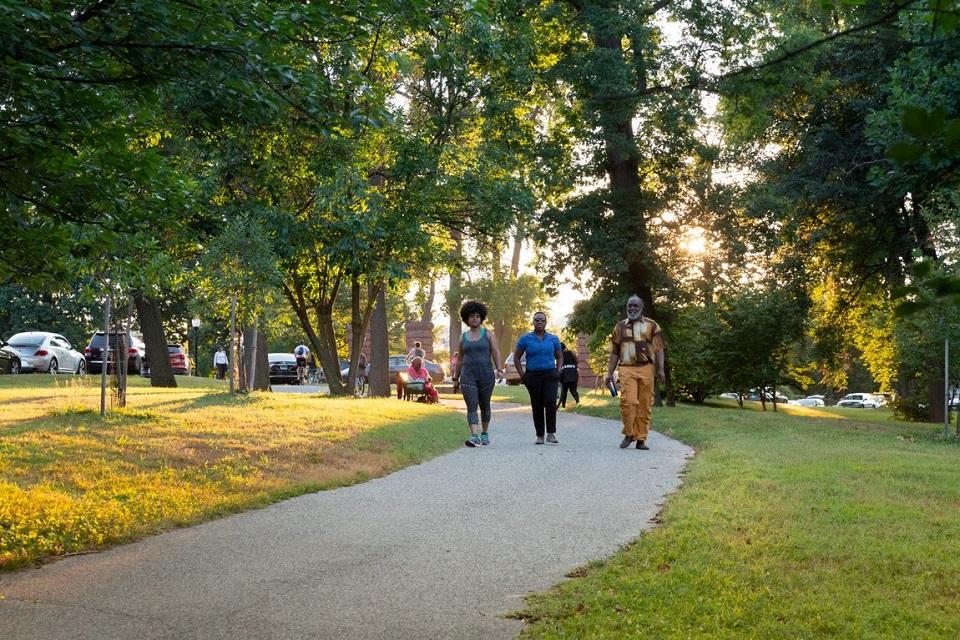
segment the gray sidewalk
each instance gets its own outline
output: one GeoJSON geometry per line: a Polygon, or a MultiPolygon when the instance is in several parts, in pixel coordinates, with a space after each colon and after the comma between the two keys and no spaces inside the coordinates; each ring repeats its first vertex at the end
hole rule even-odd
{"type": "Polygon", "coordinates": [[[0,638],[23,639],[195,639],[366,638],[512,638],[522,625],[501,615],[523,607],[523,595],[551,587],[578,565],[610,555],[649,526],[665,495],[676,488],[690,448],[655,433],[651,438],[652,451],[619,450],[619,423],[569,414],[560,414],[557,445],[535,446],[529,408],[505,405],[495,408],[491,447],[464,449],[361,485],[303,496],[262,509],[155,536],[97,554],[68,558],[43,567],[0,576],[0,638]]]}

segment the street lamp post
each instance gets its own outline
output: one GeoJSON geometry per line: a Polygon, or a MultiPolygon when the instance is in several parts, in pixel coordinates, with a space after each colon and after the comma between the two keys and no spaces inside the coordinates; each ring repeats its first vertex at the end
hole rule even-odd
{"type": "Polygon", "coordinates": [[[198,376],[198,335],[201,322],[199,318],[193,318],[191,322],[194,336],[193,339],[194,363],[194,376],[198,376]]]}

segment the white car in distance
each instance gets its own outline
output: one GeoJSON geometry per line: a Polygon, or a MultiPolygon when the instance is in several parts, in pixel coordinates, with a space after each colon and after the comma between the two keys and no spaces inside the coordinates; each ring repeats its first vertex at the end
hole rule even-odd
{"type": "Polygon", "coordinates": [[[801,398],[796,400],[790,401],[790,404],[806,407],[822,407],[826,405],[822,396],[807,396],[809,397],[801,398]]]}
{"type": "Polygon", "coordinates": [[[853,393],[848,394],[838,401],[836,406],[840,407],[857,408],[864,408],[875,409],[879,408],[881,403],[871,394],[865,393],[853,393]]]}

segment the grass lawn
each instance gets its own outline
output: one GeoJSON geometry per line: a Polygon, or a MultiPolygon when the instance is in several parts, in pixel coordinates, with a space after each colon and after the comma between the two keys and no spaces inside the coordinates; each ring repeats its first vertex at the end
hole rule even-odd
{"type": "Polygon", "coordinates": [[[126,409],[114,411],[102,422],[99,415],[99,376],[77,378],[70,376],[0,376],[0,569],[10,569],[58,555],[83,551],[266,504],[293,495],[360,482],[424,460],[461,446],[465,429],[461,415],[441,407],[389,399],[343,399],[279,393],[230,398],[223,382],[178,377],[178,389],[153,389],[145,379],[133,377],[126,409]]]}
{"type": "MultiPolygon", "coordinates": [[[[699,451],[688,467],[683,487],[669,499],[657,526],[612,558],[581,569],[572,580],[528,599],[526,610],[517,614],[529,622],[524,638],[960,638],[960,442],[940,439],[941,426],[898,423],[884,411],[786,407],[779,413],[687,406],[654,410],[655,429],[695,446],[699,451]]],[[[577,411],[618,419],[616,400],[602,394],[589,394],[577,411]]]]}

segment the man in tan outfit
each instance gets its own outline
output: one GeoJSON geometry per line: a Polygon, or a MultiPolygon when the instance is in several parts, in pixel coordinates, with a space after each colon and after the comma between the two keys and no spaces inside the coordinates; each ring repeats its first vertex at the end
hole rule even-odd
{"type": "Polygon", "coordinates": [[[607,375],[604,382],[608,385],[612,383],[614,370],[619,366],[619,377],[621,385],[620,404],[624,438],[619,448],[628,448],[634,441],[638,449],[649,450],[646,442],[650,428],[655,379],[662,383],[664,376],[663,340],[660,328],[656,322],[642,315],[644,303],[639,296],[633,295],[627,300],[627,318],[619,322],[612,332],[607,375]]]}

